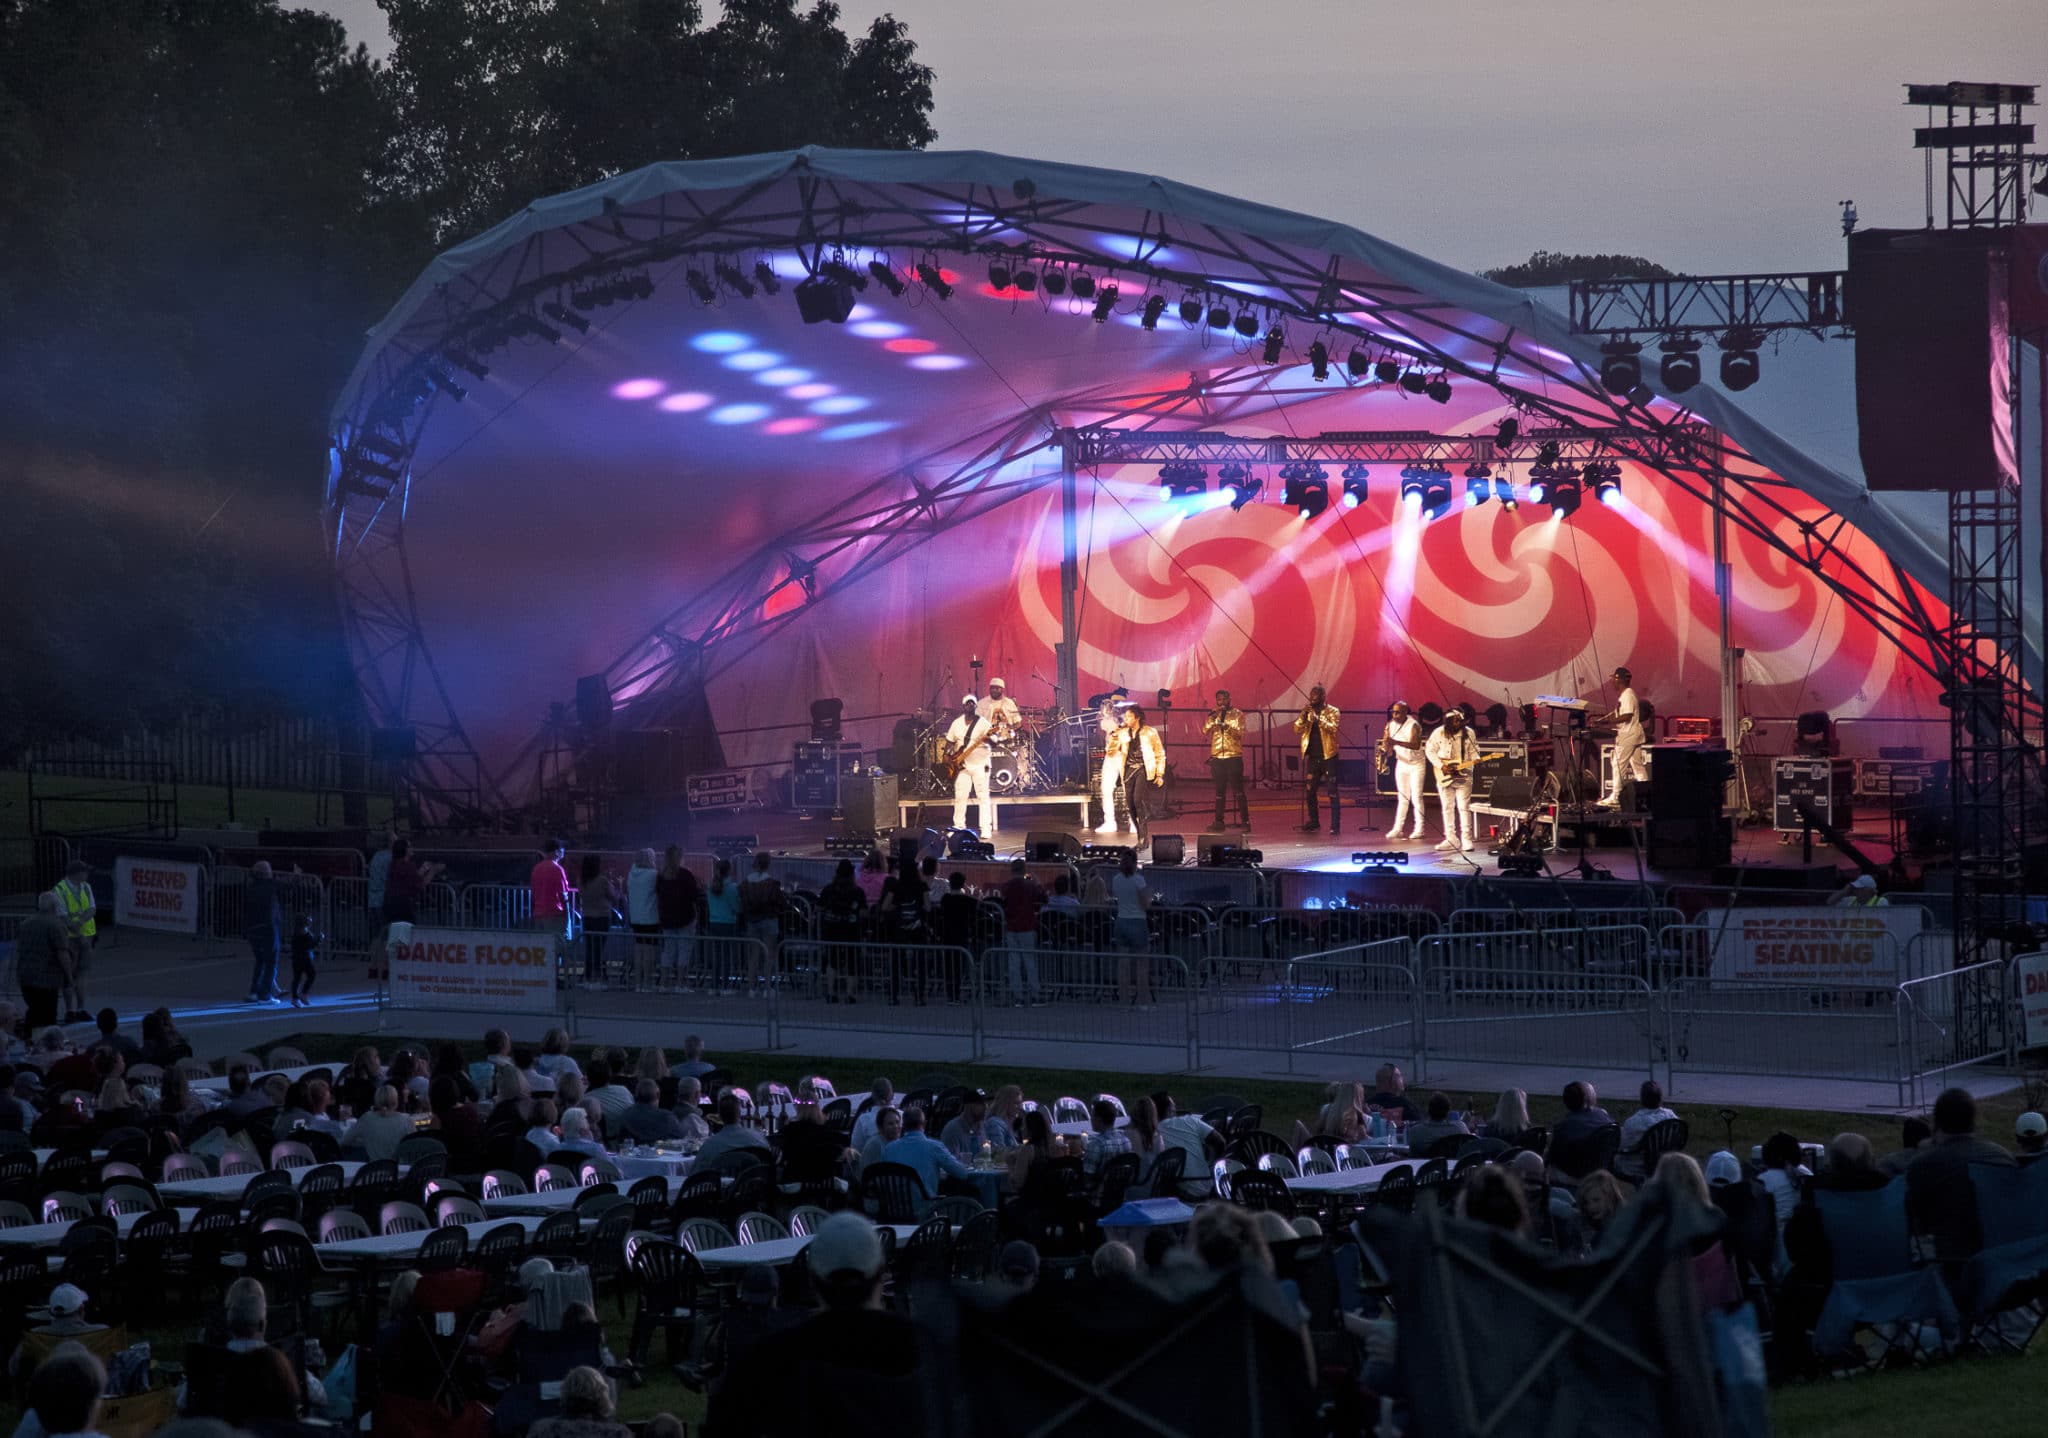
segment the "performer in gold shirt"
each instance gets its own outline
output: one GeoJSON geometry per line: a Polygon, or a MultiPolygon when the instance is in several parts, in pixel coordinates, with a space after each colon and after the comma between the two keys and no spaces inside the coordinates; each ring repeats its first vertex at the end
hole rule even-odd
{"type": "Polygon", "coordinates": [[[1215,707],[1205,719],[1203,729],[1208,738],[1211,751],[1210,762],[1215,800],[1215,819],[1209,831],[1220,832],[1226,828],[1226,797],[1234,793],[1240,824],[1248,829],[1250,822],[1244,775],[1243,741],[1244,735],[1244,718],[1241,711],[1232,706],[1230,692],[1220,688],[1215,695],[1215,707]]]}
{"type": "Polygon", "coordinates": [[[1319,793],[1326,779],[1332,786],[1332,832],[1337,832],[1335,784],[1335,769],[1338,747],[1337,731],[1339,712],[1336,707],[1327,703],[1324,688],[1318,684],[1310,692],[1310,700],[1297,717],[1294,726],[1300,737],[1307,817],[1301,828],[1302,833],[1320,831],[1319,793]]]}

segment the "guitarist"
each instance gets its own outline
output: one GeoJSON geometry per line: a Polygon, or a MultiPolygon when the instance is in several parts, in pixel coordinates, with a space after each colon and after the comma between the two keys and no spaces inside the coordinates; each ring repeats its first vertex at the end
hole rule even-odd
{"type": "Polygon", "coordinates": [[[1423,837],[1424,819],[1423,781],[1426,759],[1424,751],[1426,742],[1421,723],[1414,718],[1406,702],[1396,701],[1392,706],[1378,747],[1382,768],[1391,765],[1397,797],[1396,812],[1386,837],[1400,840],[1405,820],[1412,814],[1412,824],[1406,838],[1417,841],[1423,837]]]}
{"type": "Polygon", "coordinates": [[[1479,757],[1476,740],[1466,728],[1463,711],[1454,707],[1446,714],[1443,723],[1428,739],[1425,752],[1435,772],[1445,831],[1444,839],[1436,847],[1439,852],[1469,852],[1474,846],[1474,825],[1470,810],[1474,769],[1479,757]]]}
{"type": "Polygon", "coordinates": [[[962,697],[960,714],[952,722],[945,736],[946,766],[952,770],[954,798],[953,829],[967,829],[966,815],[970,794],[977,805],[982,837],[992,837],[995,831],[994,814],[990,804],[989,787],[992,759],[989,743],[991,720],[978,714],[976,696],[969,694],[962,697]]]}

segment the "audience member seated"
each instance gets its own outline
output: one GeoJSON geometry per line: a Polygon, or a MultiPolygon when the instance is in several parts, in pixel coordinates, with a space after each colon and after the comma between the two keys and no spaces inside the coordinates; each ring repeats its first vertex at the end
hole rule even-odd
{"type": "Polygon", "coordinates": [[[1091,1108],[1091,1131],[1086,1142],[1083,1160],[1084,1173],[1098,1175],[1111,1157],[1131,1152],[1131,1143],[1117,1123],[1117,1109],[1104,1099],[1098,1098],[1091,1108]]]}
{"type": "Polygon", "coordinates": [[[566,1074],[581,1076],[582,1071],[568,1051],[569,1035],[563,1027],[552,1027],[544,1034],[539,1054],[535,1057],[533,1065],[535,1072],[559,1085],[561,1077],[566,1074]]]}
{"type": "Polygon", "coordinates": [[[898,1106],[891,1081],[884,1077],[873,1080],[865,1107],[855,1117],[850,1138],[850,1144],[858,1150],[864,1150],[869,1139],[874,1136],[880,1110],[886,1106],[898,1106]]]}
{"type": "Polygon", "coordinates": [[[1824,1288],[1831,1282],[1829,1253],[1814,1196],[1821,1192],[1864,1192],[1882,1189],[1894,1180],[1877,1165],[1868,1140],[1860,1134],[1845,1131],[1831,1139],[1822,1169],[1806,1183],[1783,1231],[1783,1247],[1793,1275],[1824,1288]]]}
{"type": "MultiPolygon", "coordinates": [[[[1579,1243],[1582,1249],[1589,1253],[1596,1249],[1607,1227],[1626,1203],[1626,1197],[1618,1180],[1609,1172],[1597,1171],[1580,1179],[1575,1191],[1576,1207],[1579,1220],[1579,1243]]],[[[1704,1181],[1702,1177],[1702,1195],[1704,1199],[1704,1181]]]]}
{"type": "Polygon", "coordinates": [[[1398,1064],[1385,1063],[1376,1071],[1375,1090],[1367,1104],[1390,1117],[1399,1116],[1404,1122],[1412,1122],[1422,1117],[1422,1111],[1408,1093],[1404,1075],[1398,1064]]]}
{"type": "Polygon", "coordinates": [[[2040,1159],[2048,1150],[2048,1118],[2039,1112],[2028,1111],[2019,1115],[2015,1123],[2016,1161],[2023,1167],[2040,1159]]]}
{"type": "Polygon", "coordinates": [[[824,1221],[806,1253],[823,1311],[787,1333],[784,1343],[759,1345],[736,1364],[710,1405],[705,1431],[713,1438],[893,1438],[929,1431],[927,1387],[919,1378],[920,1346],[910,1320],[885,1310],[883,1300],[884,1257],[872,1224],[861,1215],[840,1211],[824,1221]]]}
{"type": "Polygon", "coordinates": [[[824,1124],[819,1106],[812,1100],[798,1100],[791,1120],[778,1137],[782,1158],[781,1178],[788,1191],[807,1185],[832,1184],[843,1188],[842,1170],[855,1156],[838,1131],[824,1124]]]}
{"type": "Polygon", "coordinates": [[[989,1113],[989,1094],[977,1088],[966,1095],[960,1113],[947,1123],[940,1139],[950,1151],[964,1160],[971,1160],[978,1155],[985,1144],[993,1150],[1006,1150],[1015,1146],[1015,1137],[1004,1122],[989,1113]]]}
{"type": "MultiPolygon", "coordinates": [[[[44,1351],[49,1348],[49,1341],[108,1333],[108,1325],[90,1321],[85,1314],[89,1300],[85,1291],[74,1284],[60,1283],[51,1291],[47,1305],[48,1316],[45,1322],[27,1330],[44,1342],[35,1345],[33,1351],[44,1351]]],[[[8,1375],[17,1381],[34,1366],[30,1346],[25,1343],[16,1348],[9,1360],[8,1375]]]]}
{"type": "Polygon", "coordinates": [[[1533,1150],[1522,1150],[1509,1161],[1512,1172],[1522,1183],[1538,1232],[1550,1239],[1559,1252],[1572,1253],[1582,1249],[1581,1227],[1575,1190],[1565,1185],[1550,1182],[1544,1158],[1533,1150]]]}
{"type": "Polygon", "coordinates": [[[633,1438],[632,1430],[616,1421],[613,1392],[609,1380],[599,1370],[581,1365],[569,1371],[562,1380],[560,1391],[560,1416],[541,1419],[527,1429],[528,1438],[633,1438]]]}
{"type": "Polygon", "coordinates": [[[386,1083],[375,1091],[375,1107],[360,1117],[348,1132],[348,1145],[354,1149],[360,1149],[367,1160],[394,1159],[399,1143],[417,1131],[413,1119],[399,1110],[400,1098],[398,1089],[386,1083]]]}
{"type": "Polygon", "coordinates": [[[1180,1197],[1199,1196],[1209,1188],[1211,1167],[1215,1159],[1222,1156],[1224,1144],[1222,1136],[1199,1115],[1181,1113],[1172,1094],[1161,1090],[1150,1097],[1158,1114],[1162,1148],[1178,1148],[1186,1154],[1180,1197]]]}
{"type": "Polygon", "coordinates": [[[742,1269],[737,1306],[724,1311],[712,1337],[712,1348],[707,1365],[713,1376],[707,1394],[715,1404],[728,1376],[762,1344],[772,1347],[810,1316],[803,1308],[779,1306],[779,1268],[759,1263],[742,1269]]]}
{"type": "Polygon", "coordinates": [[[234,1374],[234,1381],[225,1388],[220,1418],[256,1438],[300,1438],[332,1431],[325,1427],[301,1422],[302,1395],[293,1364],[283,1352],[260,1342],[246,1351],[234,1374]]]}
{"type": "Polygon", "coordinates": [[[588,1097],[599,1106],[602,1131],[608,1135],[616,1135],[619,1123],[635,1101],[634,1092],[615,1080],[615,1072],[609,1062],[593,1060],[588,1069],[588,1097]]]}
{"type": "Polygon", "coordinates": [[[429,1107],[434,1117],[437,1131],[448,1150],[452,1172],[474,1173],[481,1166],[477,1161],[484,1126],[482,1116],[476,1104],[463,1098],[462,1091],[467,1079],[443,1073],[434,1076],[429,1083],[429,1107]]]}
{"type": "Polygon", "coordinates": [[[96,1425],[108,1374],[100,1360],[79,1343],[67,1342],[57,1345],[28,1378],[21,1424],[15,1431],[18,1438],[57,1438],[61,1435],[75,1435],[79,1438],[103,1438],[96,1425]]]}
{"type": "Polygon", "coordinates": [[[1784,1231],[1798,1203],[1803,1186],[1813,1176],[1803,1162],[1803,1149],[1795,1137],[1782,1131],[1771,1135],[1762,1145],[1760,1179],[1773,1204],[1775,1221],[1781,1247],[1779,1266],[1781,1273],[1783,1268],[1782,1244],[1784,1231]]]}
{"type": "Polygon", "coordinates": [[[96,1015],[97,1037],[95,1041],[96,1045],[109,1047],[118,1052],[126,1064],[135,1064],[143,1061],[141,1044],[119,1032],[118,1015],[114,1009],[104,1006],[96,1015]]]}
{"type": "Polygon", "coordinates": [[[1551,1147],[1561,1144],[1575,1144],[1588,1138],[1598,1130],[1615,1125],[1613,1119],[1597,1102],[1597,1095],[1592,1085],[1582,1081],[1574,1081],[1564,1086],[1562,1098],[1566,1113],[1551,1130],[1551,1147]]]}
{"type": "Polygon", "coordinates": [[[883,1150],[902,1135],[902,1110],[891,1103],[873,1111],[876,1121],[872,1126],[870,1136],[859,1151],[859,1163],[863,1169],[870,1164],[882,1161],[883,1150]]]}
{"type": "Polygon", "coordinates": [[[616,1128],[620,1137],[640,1144],[679,1141],[685,1136],[684,1127],[675,1114],[660,1107],[660,1082],[657,1078],[645,1077],[638,1080],[633,1102],[620,1117],[616,1128]]]}
{"type": "Polygon", "coordinates": [[[695,1078],[701,1081],[705,1075],[714,1072],[717,1066],[704,1058],[704,1043],[701,1037],[693,1034],[685,1038],[682,1047],[682,1059],[674,1067],[674,1071],[678,1076],[695,1078]]]}
{"type": "Polygon", "coordinates": [[[561,1114],[559,1124],[560,1140],[555,1150],[556,1154],[572,1154],[584,1157],[595,1157],[603,1151],[602,1143],[594,1131],[587,1111],[580,1107],[569,1107],[561,1114]]]}
{"type": "Polygon", "coordinates": [[[1006,1243],[998,1255],[995,1277],[1001,1291],[1012,1296],[1029,1291],[1037,1285],[1040,1269],[1040,1256],[1036,1247],[1027,1240],[1017,1239],[1006,1243]]]}
{"type": "Polygon", "coordinates": [[[562,1144],[557,1128],[559,1115],[552,1099],[541,1098],[532,1101],[529,1115],[532,1126],[524,1132],[524,1140],[545,1156],[552,1155],[562,1144]]]}
{"type": "Polygon", "coordinates": [[[1117,1240],[1108,1240],[1097,1249],[1091,1259],[1091,1272],[1096,1280],[1109,1283],[1136,1282],[1140,1270],[1137,1252],[1127,1244],[1117,1240]]]}
{"type": "Polygon", "coordinates": [[[676,1079],[674,1114],[685,1142],[700,1143],[710,1135],[710,1126],[703,1116],[701,1101],[701,1081],[693,1077],[684,1076],[676,1079]]]}
{"type": "Polygon", "coordinates": [[[1932,1138],[1932,1127],[1923,1117],[1909,1116],[1901,1122],[1901,1146],[1896,1150],[1883,1156],[1878,1165],[1880,1171],[1888,1176],[1901,1176],[1932,1138]]]}
{"type": "Polygon", "coordinates": [[[1642,1147],[1645,1136],[1656,1124],[1679,1118],[1676,1113],[1664,1105],[1664,1096],[1660,1085],[1653,1080],[1646,1080],[1639,1089],[1639,1107],[1622,1122],[1616,1169],[1623,1174],[1639,1180],[1645,1176],[1642,1147]]]}
{"type": "Polygon", "coordinates": [[[438,1047],[429,1075],[430,1092],[433,1079],[446,1076],[455,1083],[458,1102],[474,1104],[480,1100],[481,1094],[462,1055],[461,1046],[453,1042],[445,1042],[438,1047]]]}
{"type": "Polygon", "coordinates": [[[750,1161],[749,1152],[772,1160],[773,1150],[765,1136],[757,1129],[743,1122],[738,1096],[728,1091],[719,1097],[715,1110],[720,1126],[705,1140],[698,1153],[692,1173],[696,1174],[743,1166],[750,1161]]]}
{"type": "Polygon", "coordinates": [[[1945,1262],[1968,1258],[1981,1248],[1981,1231],[1969,1165],[2013,1167],[2016,1161],[2005,1148],[1976,1136],[1977,1104],[1967,1089],[1949,1088],[1937,1097],[1933,1111],[1934,1138],[1906,1169],[1906,1201],[1910,1231],[1931,1240],[1932,1257],[1945,1262]]]}
{"type": "Polygon", "coordinates": [[[1526,1187],[1508,1170],[1496,1164],[1483,1164],[1468,1173],[1456,1199],[1454,1210],[1458,1216],[1523,1237],[1529,1236],[1530,1217],[1526,1187]]]}
{"type": "Polygon", "coordinates": [[[1462,1120],[1453,1117],[1451,1099],[1441,1091],[1431,1094],[1426,1105],[1426,1117],[1410,1123],[1407,1128],[1406,1137],[1409,1153],[1418,1157],[1427,1155],[1438,1141],[1451,1136],[1470,1137],[1470,1132],[1462,1120]]]}
{"type": "Polygon", "coordinates": [[[971,1180],[972,1171],[937,1141],[925,1132],[926,1114],[921,1106],[911,1105],[903,1111],[903,1134],[883,1149],[881,1157],[884,1162],[902,1164],[916,1172],[923,1183],[928,1202],[919,1209],[918,1217],[921,1221],[928,1211],[929,1199],[937,1196],[944,1177],[971,1180]]]}

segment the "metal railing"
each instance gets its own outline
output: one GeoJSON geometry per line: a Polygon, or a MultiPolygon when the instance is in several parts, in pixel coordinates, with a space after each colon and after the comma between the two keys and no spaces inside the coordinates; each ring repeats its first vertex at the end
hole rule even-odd
{"type": "Polygon", "coordinates": [[[778,1033],[795,1029],[924,1035],[960,1039],[976,1052],[976,1014],[984,961],[959,946],[805,940],[785,941],[781,947],[783,985],[776,999],[778,1033]]]}
{"type": "Polygon", "coordinates": [[[1196,990],[1190,966],[1175,954],[1040,950],[1034,956],[1046,1007],[1012,1007],[1004,995],[1008,973],[984,962],[975,1010],[980,1019],[980,1053],[986,1056],[989,1040],[1004,1039],[1176,1048],[1184,1051],[1190,1071],[1200,1065],[1195,1019],[1196,990]]]}
{"type": "Polygon", "coordinates": [[[1636,1068],[1630,1054],[1641,1053],[1640,1072],[1651,1073],[1663,1027],[1655,998],[1646,979],[1626,973],[1565,972],[1556,967],[1530,969],[1490,966],[1471,983],[1447,982],[1445,973],[1430,969],[1425,958],[1418,980],[1418,1004],[1422,1056],[1430,1065],[1443,1060],[1583,1068],[1591,1056],[1616,1067],[1636,1068]]]}
{"type": "Polygon", "coordinates": [[[1263,908],[1234,906],[1217,912],[1208,957],[1244,963],[1273,964],[1308,955],[1355,948],[1391,940],[1412,941],[1436,935],[1442,922],[1431,911],[1412,908],[1263,908]]]}
{"type": "Polygon", "coordinates": [[[1395,938],[1291,958],[1281,965],[1252,967],[1234,960],[1210,960],[1198,971],[1197,1048],[1285,1052],[1290,1073],[1298,1053],[1327,1053],[1364,1058],[1399,1054],[1420,1069],[1420,1031],[1416,1023],[1413,947],[1408,939],[1395,938]]]}
{"type": "MultiPolygon", "coordinates": [[[[251,871],[240,866],[218,865],[207,872],[204,888],[204,936],[213,939],[238,939],[248,934],[250,917],[246,900],[251,871]]],[[[327,932],[329,920],[326,888],[318,877],[286,871],[273,874],[284,932],[289,932],[300,914],[311,915],[316,932],[327,932]]]]}
{"type": "Polygon", "coordinates": [[[1451,933],[1426,937],[1417,943],[1418,980],[1428,989],[1446,993],[1483,993],[1508,985],[1550,984],[1570,987],[1584,977],[1629,977],[1647,985],[1655,969],[1657,950],[1648,929],[1634,924],[1533,930],[1451,933]]]}
{"type": "Polygon", "coordinates": [[[1929,1078],[1996,1059],[2010,1060],[2013,1042],[2007,961],[1990,960],[1903,982],[1896,991],[1897,1050],[1901,1105],[1919,1105],[1924,1099],[1923,1083],[1929,1078]]]}
{"type": "Polygon", "coordinates": [[[642,942],[634,934],[617,932],[598,935],[598,968],[588,969],[584,938],[572,938],[563,970],[563,1000],[570,1027],[598,1022],[617,1032],[634,1026],[683,1020],[722,1027],[759,1028],[764,1049],[780,1047],[777,1015],[776,954],[760,940],[738,935],[695,934],[673,945],[660,939],[642,942]]]}
{"type": "Polygon", "coordinates": [[[1670,1073],[1749,1073],[1823,1079],[1891,1081],[1899,1077],[1893,1018],[1898,992],[1890,985],[1695,978],[1674,982],[1663,994],[1665,1050],[1670,1073]]]}

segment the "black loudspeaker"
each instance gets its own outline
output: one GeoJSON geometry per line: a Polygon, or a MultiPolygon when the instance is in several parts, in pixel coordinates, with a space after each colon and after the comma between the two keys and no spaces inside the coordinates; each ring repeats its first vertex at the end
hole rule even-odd
{"type": "Polygon", "coordinates": [[[1055,862],[1080,858],[1082,844],[1076,837],[1059,831],[1028,831],[1024,847],[1026,857],[1034,862],[1055,862]]]}
{"type": "Polygon", "coordinates": [[[909,773],[915,764],[917,742],[921,728],[915,719],[907,717],[896,721],[892,731],[889,768],[892,772],[900,775],[909,773]]]}
{"type": "Polygon", "coordinates": [[[1155,865],[1180,866],[1185,862],[1185,838],[1179,834],[1154,834],[1151,840],[1151,863],[1155,865]]]}
{"type": "Polygon", "coordinates": [[[1648,808],[1651,815],[1674,819],[1715,818],[1720,814],[1725,786],[1732,776],[1732,755],[1725,749],[1684,746],[1658,746],[1651,770],[1648,808]]]}
{"type": "Polygon", "coordinates": [[[576,710],[579,722],[586,732],[598,732],[609,726],[613,710],[613,699],[604,674],[582,676],[576,683],[576,710]]]}
{"type": "Polygon", "coordinates": [[[841,809],[849,832],[878,834],[893,831],[899,824],[899,781],[895,774],[877,776],[855,775],[840,779],[841,809]]]}
{"type": "Polygon", "coordinates": [[[370,757],[374,762],[407,762],[417,757],[417,737],[415,729],[409,726],[372,729],[370,737],[370,757]]]}
{"type": "Polygon", "coordinates": [[[1512,810],[1526,810],[1533,801],[1535,781],[1526,774],[1506,774],[1495,777],[1487,802],[1489,806],[1512,810]]]}
{"type": "Polygon", "coordinates": [[[1652,814],[1645,825],[1645,860],[1652,868],[1660,870],[1710,870],[1728,863],[1732,852],[1731,826],[1727,819],[1716,817],[1671,818],[1652,814]]]}
{"type": "Polygon", "coordinates": [[[1198,835],[1197,844],[1198,865],[1207,866],[1213,864],[1212,851],[1220,847],[1242,849],[1249,845],[1249,831],[1237,830],[1214,834],[1198,835]]]}

